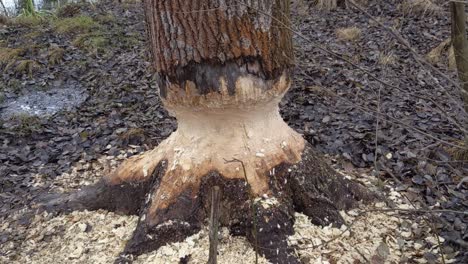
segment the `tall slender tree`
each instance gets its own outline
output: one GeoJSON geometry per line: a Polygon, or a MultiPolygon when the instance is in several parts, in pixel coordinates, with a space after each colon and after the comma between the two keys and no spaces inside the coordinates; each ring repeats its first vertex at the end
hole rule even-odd
{"type": "Polygon", "coordinates": [[[465,4],[462,2],[456,2],[454,1],[450,3],[451,7],[451,14],[452,22],[451,31],[452,43],[454,50],[456,63],[458,72],[458,76],[460,80],[463,91],[462,91],[465,109],[468,113],[468,43],[466,35],[466,23],[465,4]]]}
{"type": "Polygon", "coordinates": [[[371,197],[363,187],[336,174],[301,136],[285,123],[279,113],[278,103],[290,87],[293,62],[293,48],[290,30],[289,0],[146,0],[144,6],[154,67],[159,75],[159,93],[165,106],[178,120],[178,129],[155,149],[127,160],[113,173],[107,176],[98,184],[50,202],[45,207],[72,210],[101,208],[140,216],[137,228],[122,254],[122,258],[153,250],[169,242],[178,241],[198,231],[209,216],[210,192],[213,186],[218,186],[222,192],[220,224],[229,228],[233,233],[245,235],[257,251],[274,263],[299,263],[285,239],[293,233],[294,211],[302,212],[311,217],[313,223],[323,225],[344,223],[338,211],[352,207],[360,200],[371,197]]]}
{"type": "MultiPolygon", "coordinates": [[[[465,3],[461,2],[450,2],[451,18],[451,35],[458,75],[461,85],[461,92],[465,110],[468,114],[468,41],[466,35],[466,22],[465,3]]],[[[456,151],[455,156],[456,159],[464,160],[468,160],[468,135],[465,135],[464,148],[456,151]]],[[[464,120],[465,127],[468,127],[468,120],[464,120]]]]}

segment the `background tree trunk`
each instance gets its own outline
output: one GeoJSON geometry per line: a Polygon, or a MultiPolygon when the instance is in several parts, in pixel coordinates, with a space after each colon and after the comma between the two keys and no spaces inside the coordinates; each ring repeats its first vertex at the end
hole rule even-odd
{"type": "MultiPolygon", "coordinates": [[[[465,25],[466,21],[465,8],[465,4],[460,2],[451,2],[450,4],[452,24],[451,25],[451,35],[458,75],[461,85],[463,102],[465,111],[468,113],[468,42],[466,36],[466,29],[465,25]]],[[[460,160],[468,160],[468,135],[465,135],[464,145],[466,149],[460,149],[455,152],[454,158],[460,160]]],[[[468,120],[464,120],[465,127],[468,127],[468,120]]]]}
{"type": "Polygon", "coordinates": [[[465,107],[465,109],[468,113],[468,42],[466,36],[466,29],[465,25],[466,21],[465,8],[465,4],[461,2],[451,2],[452,26],[452,42],[454,49],[455,56],[458,74],[462,87],[462,89],[466,92],[462,93],[465,107]]]}

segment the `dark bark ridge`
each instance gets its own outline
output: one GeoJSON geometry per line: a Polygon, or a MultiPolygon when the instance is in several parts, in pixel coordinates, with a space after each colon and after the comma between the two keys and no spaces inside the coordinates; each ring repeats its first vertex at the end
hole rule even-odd
{"type": "MultiPolygon", "coordinates": [[[[266,90],[275,86],[268,83],[277,83],[283,72],[276,72],[272,75],[267,76],[258,58],[238,58],[240,59],[227,61],[222,64],[212,61],[205,61],[198,63],[193,61],[182,67],[176,67],[174,75],[169,75],[162,73],[158,73],[158,84],[160,95],[163,99],[167,99],[167,91],[173,84],[180,89],[186,89],[188,81],[193,83],[198,95],[206,95],[213,92],[222,93],[223,84],[221,80],[224,80],[229,95],[235,95],[236,91],[236,81],[243,77],[249,77],[253,76],[262,80],[266,84],[258,86],[266,90]]],[[[286,75],[289,76],[290,69],[285,68],[286,75]]]]}
{"type": "Polygon", "coordinates": [[[150,195],[155,192],[166,169],[164,161],[159,164],[149,179],[136,185],[128,184],[113,185],[104,181],[75,193],[50,202],[41,207],[51,211],[65,211],[90,209],[94,210],[100,208],[127,214],[139,214],[137,228],[116,263],[129,263],[135,256],[155,250],[168,243],[180,241],[199,231],[209,217],[212,186],[219,186],[222,192],[220,225],[230,228],[232,234],[246,236],[256,250],[273,263],[299,263],[293,249],[287,245],[287,237],[293,234],[294,211],[301,212],[309,216],[314,224],[341,226],[344,222],[338,211],[349,209],[357,205],[359,201],[367,202],[374,197],[363,186],[342,177],[328,167],[323,159],[307,144],[300,162],[296,164],[283,163],[273,168],[269,173],[271,197],[252,197],[248,183],[240,179],[226,179],[216,171],[212,171],[203,177],[196,194],[190,189],[185,190],[170,206],[157,212],[158,222],[151,221],[148,211],[151,206],[150,195]],[[126,199],[133,201],[131,204],[122,202],[126,199]]]}

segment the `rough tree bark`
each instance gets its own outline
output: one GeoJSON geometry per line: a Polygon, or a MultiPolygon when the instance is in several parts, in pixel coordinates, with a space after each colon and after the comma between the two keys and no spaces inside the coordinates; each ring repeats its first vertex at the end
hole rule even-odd
{"type": "Polygon", "coordinates": [[[159,74],[160,95],[165,106],[178,120],[178,129],[155,149],[127,160],[112,174],[107,176],[97,185],[85,188],[78,192],[54,199],[44,206],[49,210],[106,209],[129,214],[138,214],[140,218],[134,234],[117,262],[124,262],[139,254],[154,250],[167,243],[181,240],[200,230],[210,214],[210,189],[215,185],[221,188],[222,194],[220,224],[229,228],[233,234],[245,235],[257,251],[274,263],[299,263],[285,239],[293,233],[294,211],[302,212],[311,217],[313,223],[323,225],[344,223],[338,210],[348,209],[360,201],[371,197],[363,187],[344,178],[331,169],[303,138],[286,124],[279,114],[278,104],[290,86],[293,51],[291,34],[285,26],[289,25],[289,0],[148,0],[144,3],[154,67],[159,74]]]}
{"type": "MultiPolygon", "coordinates": [[[[458,75],[461,85],[463,102],[465,111],[468,113],[468,41],[466,35],[466,23],[465,4],[461,2],[450,2],[451,16],[451,35],[458,75]]],[[[464,145],[466,149],[457,150],[454,155],[455,159],[466,160],[468,159],[468,135],[465,135],[464,145]]],[[[465,127],[468,127],[468,120],[464,120],[465,127]]]]}

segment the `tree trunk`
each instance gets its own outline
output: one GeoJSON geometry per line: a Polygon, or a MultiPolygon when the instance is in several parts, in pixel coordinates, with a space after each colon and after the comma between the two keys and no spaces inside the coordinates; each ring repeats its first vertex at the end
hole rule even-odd
{"type": "MultiPolygon", "coordinates": [[[[457,69],[462,91],[461,92],[465,110],[468,114],[468,42],[466,36],[466,29],[465,25],[466,21],[465,10],[465,4],[460,2],[451,2],[450,4],[452,24],[451,22],[451,35],[457,69]]],[[[468,135],[465,135],[464,145],[466,149],[458,150],[454,154],[455,159],[466,160],[468,159],[468,135]]],[[[465,126],[468,126],[468,120],[464,120],[465,126]]]]}
{"type": "Polygon", "coordinates": [[[133,256],[156,249],[167,243],[181,240],[199,230],[209,217],[211,205],[210,192],[213,186],[219,186],[222,193],[220,225],[229,227],[233,234],[245,235],[257,251],[274,263],[299,263],[285,239],[293,233],[294,211],[302,212],[311,217],[313,223],[324,225],[344,223],[338,211],[354,206],[356,202],[371,197],[363,187],[336,174],[299,134],[287,126],[279,114],[278,104],[290,86],[293,63],[292,39],[289,30],[289,0],[197,0],[191,1],[169,0],[148,0],[144,4],[154,65],[159,75],[160,94],[165,107],[178,119],[178,129],[155,149],[127,160],[113,173],[96,185],[65,197],[60,197],[46,204],[46,208],[64,210],[103,208],[124,213],[139,214],[140,218],[136,231],[118,261],[127,261],[133,256]]]}
{"type": "Polygon", "coordinates": [[[464,3],[460,2],[451,2],[452,26],[452,42],[454,49],[455,57],[458,73],[459,78],[464,92],[462,92],[464,103],[465,109],[468,113],[468,42],[466,36],[466,29],[465,25],[466,21],[465,11],[465,7],[464,3]]]}

